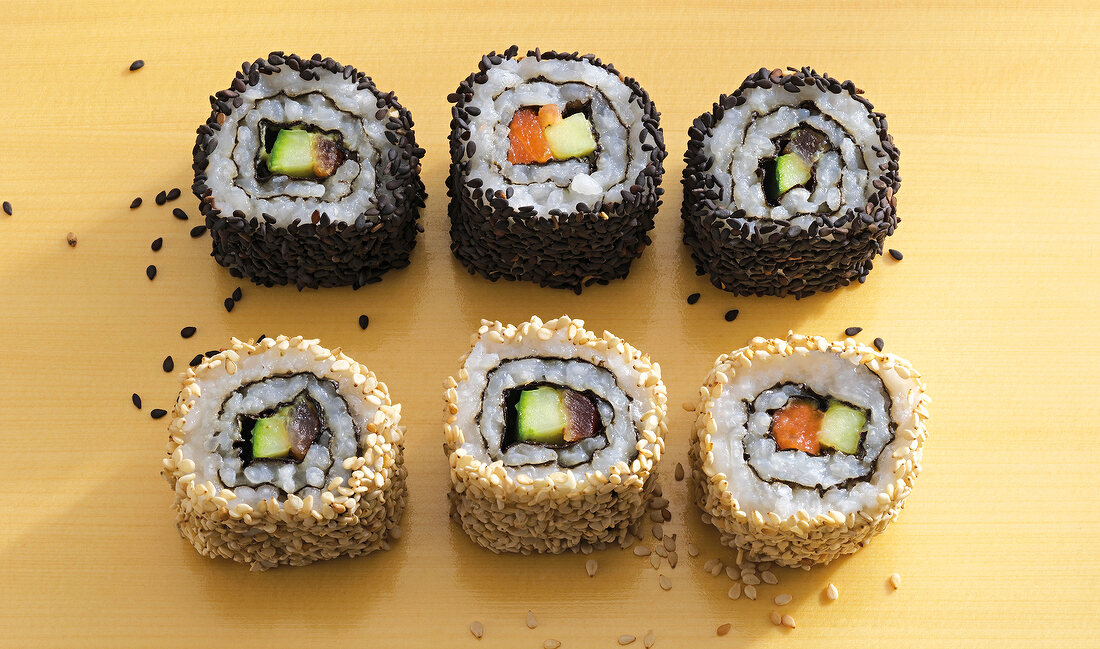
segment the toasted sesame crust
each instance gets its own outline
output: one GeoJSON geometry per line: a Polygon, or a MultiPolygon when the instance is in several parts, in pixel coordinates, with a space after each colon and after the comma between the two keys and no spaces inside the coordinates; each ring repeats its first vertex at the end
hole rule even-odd
{"type": "Polygon", "coordinates": [[[175,493],[174,507],[180,532],[204,557],[222,557],[249,564],[256,571],[282,565],[304,565],[322,559],[365,554],[380,548],[388,550],[388,538],[404,509],[406,469],[403,464],[404,427],[399,425],[401,405],[391,403],[387,386],[366,368],[337,350],[331,351],[319,345],[317,340],[280,336],[255,342],[232,339],[230,347],[186,371],[169,430],[169,439],[162,472],[175,493]],[[377,407],[373,420],[360,422],[359,455],[343,459],[343,466],[352,472],[346,484],[336,477],[321,491],[320,503],[291,494],[282,499],[271,498],[252,505],[233,502],[237,497],[232,490],[211,482],[196,482],[196,458],[185,456],[186,417],[202,397],[198,379],[215,372],[234,374],[243,363],[263,361],[252,357],[279,357],[290,353],[306,355],[327,368],[318,377],[351,383],[360,394],[344,395],[366,400],[377,407]]]}
{"type": "Polygon", "coordinates": [[[464,451],[465,434],[456,423],[459,406],[456,386],[470,378],[464,366],[457,378],[447,377],[444,386],[444,449],[450,464],[452,513],[467,534],[480,545],[496,552],[564,552],[622,542],[643,517],[646,500],[656,482],[656,468],[664,448],[663,436],[667,431],[667,393],[660,377],[660,366],[624,341],[605,331],[601,336],[585,329],[583,321],[564,316],[544,323],[536,316],[518,326],[484,319],[472,342],[521,347],[528,336],[543,342],[556,338],[578,346],[588,346],[605,357],[619,356],[637,373],[637,384],[648,396],[648,409],[638,426],[637,456],[628,464],[620,460],[605,475],[599,471],[587,472],[579,479],[572,470],[557,471],[544,478],[532,478],[518,469],[506,468],[501,461],[486,463],[464,451]]]}
{"type": "Polygon", "coordinates": [[[789,333],[786,339],[754,338],[747,347],[719,356],[701,388],[689,452],[694,496],[706,519],[717,528],[725,545],[744,550],[752,561],[772,561],[784,566],[808,568],[813,565],[827,563],[843,555],[856,552],[897,518],[920,470],[923,445],[927,436],[928,399],[921,376],[907,361],[850,339],[832,343],[824,338],[789,333]],[[882,378],[893,399],[904,398],[913,407],[910,421],[897,421],[896,440],[908,440],[907,444],[894,444],[894,479],[879,493],[875,506],[846,515],[834,510],[812,518],[802,511],[783,520],[773,512],[744,511],[728,488],[726,476],[715,468],[712,436],[717,430],[712,411],[715,400],[738,371],[745,371],[752,366],[754,359],[775,355],[787,356],[808,354],[813,352],[833,352],[855,364],[864,365],[882,378]],[[913,385],[901,395],[891,387],[913,385]]]}

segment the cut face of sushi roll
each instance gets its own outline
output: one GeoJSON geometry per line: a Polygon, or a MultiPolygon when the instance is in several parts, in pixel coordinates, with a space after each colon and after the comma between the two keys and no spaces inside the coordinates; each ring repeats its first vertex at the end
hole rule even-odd
{"type": "Polygon", "coordinates": [[[656,466],[663,452],[667,397],[658,366],[640,352],[609,333],[598,336],[584,329],[583,322],[565,316],[545,323],[536,317],[517,326],[484,321],[456,379],[448,379],[445,388],[445,449],[450,459],[452,486],[451,498],[453,515],[473,541],[496,552],[550,552],[575,551],[623,541],[645,511],[645,499],[655,483],[656,466]]]}
{"type": "Polygon", "coordinates": [[[200,129],[194,151],[195,191],[213,239],[213,257],[234,274],[264,285],[293,284],[300,288],[350,285],[357,287],[378,280],[386,270],[407,265],[418,229],[417,220],[426,195],[418,174],[424,151],[416,146],[410,113],[389,93],[380,92],[364,73],[316,55],[311,60],[277,52],[242,67],[230,88],[211,97],[212,115],[200,129]]]}
{"type": "Polygon", "coordinates": [[[734,94],[722,96],[712,110],[694,121],[685,158],[683,216],[685,240],[701,273],[708,273],[715,286],[742,295],[804,296],[865,280],[874,256],[882,253],[883,241],[897,226],[895,194],[901,186],[898,171],[899,153],[887,131],[887,121],[850,81],[840,82],[807,68],[786,72],[762,69],[748,78],[734,94]]]}
{"type": "Polygon", "coordinates": [[[850,340],[839,342],[791,334],[786,340],[755,338],[749,346],[719,357],[702,390],[706,395],[699,404],[691,452],[697,501],[728,545],[744,549],[754,561],[773,561],[786,566],[809,567],[856,551],[897,517],[920,469],[928,401],[920,376],[906,361],[850,340]]]}
{"type": "Polygon", "coordinates": [[[279,336],[254,343],[234,340],[230,348],[187,370],[171,427],[164,474],[174,489],[177,523],[182,535],[204,556],[230,558],[261,570],[283,564],[298,565],[343,555],[354,556],[387,547],[387,537],[400,516],[405,502],[405,471],[402,458],[403,430],[399,425],[400,405],[391,404],[385,385],[352,359],[321,347],[316,340],[279,336]]]}
{"type": "Polygon", "coordinates": [[[533,51],[522,57],[514,46],[499,55],[494,52],[482,58],[480,71],[467,78],[452,95],[451,163],[449,182],[452,252],[471,271],[492,280],[506,278],[579,291],[585,286],[627,276],[630,264],[650,241],[648,234],[659,204],[665,153],[658,112],[641,86],[593,56],[533,51]]]}

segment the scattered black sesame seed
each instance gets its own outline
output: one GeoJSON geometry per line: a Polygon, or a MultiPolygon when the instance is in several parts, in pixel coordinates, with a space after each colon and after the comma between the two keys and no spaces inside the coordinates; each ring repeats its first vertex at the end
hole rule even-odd
{"type": "Polygon", "coordinates": [[[189,367],[194,367],[198,365],[202,362],[203,358],[203,354],[198,354],[194,357],[193,357],[189,363],[189,367]]]}
{"type": "Polygon", "coordinates": [[[167,200],[165,191],[161,191],[156,195],[155,200],[156,205],[163,206],[167,200]]]}
{"type": "Polygon", "coordinates": [[[739,313],[739,309],[731,309],[725,313],[724,319],[728,322],[732,322],[738,317],[739,313]]]}
{"type": "Polygon", "coordinates": [[[889,249],[888,253],[894,260],[899,261],[903,259],[903,254],[899,250],[893,249],[889,249]]]}
{"type": "Polygon", "coordinates": [[[207,226],[203,225],[199,225],[191,229],[190,234],[190,238],[198,238],[204,235],[207,230],[207,226]]]}
{"type": "Polygon", "coordinates": [[[2,208],[5,214],[12,217],[13,211],[12,204],[8,201],[3,201],[2,208]]]}
{"type": "Polygon", "coordinates": [[[188,216],[185,211],[179,208],[174,208],[172,211],[173,216],[180,220],[188,220],[188,216]]]}
{"type": "Polygon", "coordinates": [[[72,232],[68,232],[66,236],[66,241],[70,247],[76,247],[78,241],[76,235],[72,232]]]}
{"type": "Polygon", "coordinates": [[[157,269],[155,265],[150,264],[146,269],[146,273],[149,280],[153,280],[156,276],[157,272],[157,269]]]}
{"type": "Polygon", "coordinates": [[[158,408],[150,411],[150,415],[152,419],[156,420],[164,417],[167,413],[167,411],[163,409],[158,408]]]}
{"type": "Polygon", "coordinates": [[[232,293],[232,299],[235,301],[240,301],[243,295],[242,288],[238,286],[232,293]]]}
{"type": "Polygon", "coordinates": [[[132,393],[132,402],[135,407],[140,410],[142,408],[142,404],[141,397],[136,393],[132,393]]]}
{"type": "Polygon", "coordinates": [[[173,371],[174,367],[174,361],[170,355],[163,360],[162,367],[164,372],[169,372],[173,371]]]}
{"type": "Polygon", "coordinates": [[[205,351],[204,356],[208,358],[212,357],[216,355],[221,352],[218,350],[210,350],[206,352],[205,351]]]}
{"type": "Polygon", "coordinates": [[[266,334],[262,333],[255,339],[256,344],[257,343],[258,343],[264,339],[266,338],[266,334]]]}
{"type": "Polygon", "coordinates": [[[137,198],[134,198],[130,205],[130,209],[135,209],[141,205],[143,200],[139,197],[135,197],[137,198]]]}
{"type": "Polygon", "coordinates": [[[874,339],[873,344],[878,351],[882,351],[884,346],[884,342],[882,338],[879,337],[874,339]]]}
{"type": "Polygon", "coordinates": [[[160,250],[163,245],[163,238],[159,237],[151,243],[151,250],[155,252],[160,250]]]}
{"type": "Polygon", "coordinates": [[[369,324],[369,317],[364,314],[359,316],[358,321],[360,328],[365,330],[369,324]]]}
{"type": "Polygon", "coordinates": [[[138,70],[145,66],[145,62],[139,59],[132,62],[129,67],[129,71],[133,72],[138,70]]]}
{"type": "Polygon", "coordinates": [[[849,337],[854,336],[860,333],[863,329],[860,327],[856,327],[852,326],[854,327],[849,327],[844,330],[844,334],[849,337]]]}
{"type": "Polygon", "coordinates": [[[197,328],[193,326],[186,326],[181,330],[180,334],[182,338],[186,339],[191,337],[197,332],[197,328]]]}
{"type": "Polygon", "coordinates": [[[701,297],[700,293],[696,292],[691,294],[687,298],[687,303],[693,305],[697,303],[701,297]]]}
{"type": "Polygon", "coordinates": [[[178,188],[173,188],[167,192],[166,197],[166,201],[173,201],[179,198],[181,194],[181,190],[178,188]]]}
{"type": "Polygon", "coordinates": [[[226,298],[223,303],[224,307],[227,312],[231,312],[235,305],[235,301],[231,298],[226,298]]]}

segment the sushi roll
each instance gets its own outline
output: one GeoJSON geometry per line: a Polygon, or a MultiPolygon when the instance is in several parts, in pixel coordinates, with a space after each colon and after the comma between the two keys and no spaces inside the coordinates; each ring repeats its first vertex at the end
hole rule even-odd
{"type": "Polygon", "coordinates": [[[391,402],[386,385],[366,368],[338,351],[332,352],[310,339],[281,337],[244,342],[234,339],[230,347],[187,370],[171,424],[163,473],[175,492],[174,507],[179,532],[202,556],[228,558],[261,570],[285,564],[302,565],[339,556],[355,556],[386,548],[404,507],[406,470],[403,465],[404,428],[400,424],[400,405],[391,402]]]}
{"type": "Polygon", "coordinates": [[[656,470],[665,444],[667,399],[658,364],[611,333],[595,334],[585,329],[583,321],[564,316],[545,323],[535,316],[517,326],[483,320],[457,375],[445,382],[445,452],[449,455],[452,515],[474,542],[495,552],[541,552],[588,551],[624,541],[639,528],[647,498],[656,484],[656,470]]]}
{"type": "Polygon", "coordinates": [[[356,288],[379,280],[388,269],[406,267],[420,227],[417,222],[427,194],[419,176],[424,150],[416,145],[411,114],[398,103],[392,92],[381,92],[364,73],[316,54],[310,59],[276,52],[241,67],[230,87],[211,97],[212,114],[200,128],[193,153],[194,189],[213,240],[212,257],[234,275],[266,286],[292,284],[300,289],[349,285],[356,288]]]}
{"type": "Polygon", "coordinates": [[[448,99],[453,102],[450,141],[451,163],[448,184],[452,252],[470,271],[486,278],[531,281],[543,286],[575,290],[627,276],[632,261],[647,247],[660,201],[665,148],[657,109],[638,83],[592,55],[531,51],[522,57],[514,45],[502,54],[491,53],[481,58],[478,72],[470,75],[448,99]]]}
{"type": "Polygon", "coordinates": [[[850,81],[841,82],[807,68],[785,71],[763,69],[748,77],[734,94],[721,96],[711,111],[697,117],[689,131],[682,210],[684,236],[700,275],[708,273],[714,286],[741,295],[805,296],[864,281],[874,256],[882,253],[884,240],[898,226],[895,195],[901,186],[898,171],[899,153],[887,131],[887,121],[850,81]]]}
{"type": "Polygon", "coordinates": [[[707,520],[719,530],[723,544],[742,549],[752,561],[772,561],[784,566],[808,568],[857,551],[897,518],[919,472],[926,431],[928,399],[920,376],[907,361],[853,341],[829,342],[823,338],[790,334],[785,340],[754,338],[750,345],[719,357],[701,389],[690,450],[696,499],[707,520]]]}

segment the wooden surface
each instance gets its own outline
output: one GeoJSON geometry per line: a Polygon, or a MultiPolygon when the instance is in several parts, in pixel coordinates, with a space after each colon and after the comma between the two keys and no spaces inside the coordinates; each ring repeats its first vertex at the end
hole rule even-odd
{"type": "Polygon", "coordinates": [[[1100,13],[1093,2],[987,3],[972,7],[890,9],[893,3],[736,3],[718,11],[709,3],[624,5],[594,0],[575,5],[477,2],[320,8],[313,3],[256,14],[248,4],[157,2],[8,2],[0,22],[0,115],[0,198],[14,205],[14,217],[0,216],[0,434],[0,646],[198,647],[351,646],[384,647],[539,647],[547,637],[571,647],[617,647],[617,636],[655,631],[658,647],[779,646],[906,646],[1097,647],[1100,513],[1096,470],[1098,333],[1098,87],[1094,76],[1100,13]],[[672,590],[664,593],[647,561],[617,550],[599,553],[596,578],[585,575],[585,556],[500,557],[479,550],[447,520],[441,422],[441,380],[452,371],[480,317],[519,321],[533,313],[552,318],[564,312],[622,336],[661,362],[674,408],[662,480],[675,515],[667,528],[703,550],[671,571],[672,590]],[[685,459],[690,417],[677,405],[692,396],[714,358],[758,335],[783,335],[790,329],[834,337],[853,324],[912,362],[925,374],[934,400],[924,471],[899,523],[858,555],[810,572],[782,571],[756,602],[727,600],[728,579],[703,573],[705,559],[727,557],[671,473],[685,459]],[[176,533],[160,468],[167,420],[151,421],[148,410],[172,404],[179,378],[160,369],[166,353],[182,368],[195,353],[262,332],[312,335],[370,365],[405,406],[410,497],[401,539],[390,553],[253,575],[236,564],[202,558],[176,533]],[[207,95],[227,86],[239,64],[275,49],[328,55],[368,71],[382,89],[393,89],[415,117],[429,199],[412,265],[361,291],[243,288],[244,298],[230,314],[221,303],[240,284],[210,259],[208,239],[188,238],[198,221],[189,165],[195,129],[208,115],[207,95]],[[627,280],[576,295],[526,285],[492,284],[467,275],[448,252],[445,187],[449,92],[474,68],[481,53],[513,44],[594,52],[646,86],[660,110],[669,156],[655,238],[627,280]],[[905,261],[878,260],[867,284],[799,301],[733,298],[696,276],[680,240],[679,209],[683,149],[690,121],[757,68],[805,64],[855,82],[888,118],[901,158],[900,229],[887,245],[905,252],[905,261]],[[773,596],[794,594],[795,631],[770,625],[773,596]],[[176,186],[184,198],[158,209],[152,197],[176,186]],[[827,605],[820,593],[830,581],[840,589],[840,600],[827,605]],[[474,619],[486,626],[480,645],[466,629],[474,619]],[[528,608],[541,620],[533,632],[523,624],[528,608]],[[885,582],[894,571],[904,580],[896,593],[885,582]],[[192,215],[187,223],[171,218],[171,206],[192,215]],[[199,327],[194,339],[180,339],[185,324],[199,327]],[[130,405],[131,391],[142,394],[145,410],[130,405]],[[153,283],[144,274],[151,262],[161,271],[153,283]],[[126,69],[138,57],[148,64],[135,74],[126,69]],[[356,325],[361,312],[372,318],[366,332],[356,325]],[[721,317],[731,307],[741,311],[733,324],[721,317]]]}

